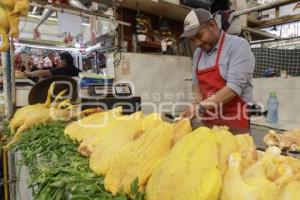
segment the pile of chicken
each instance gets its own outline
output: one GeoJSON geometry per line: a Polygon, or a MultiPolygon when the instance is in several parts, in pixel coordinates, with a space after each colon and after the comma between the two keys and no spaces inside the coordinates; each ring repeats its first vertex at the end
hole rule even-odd
{"type": "Polygon", "coordinates": [[[181,138],[192,130],[189,120],[184,120],[172,125],[163,121],[159,115],[155,113],[145,116],[141,111],[128,116],[122,115],[122,108],[118,107],[110,111],[94,114],[73,123],[68,126],[65,130],[65,134],[81,143],[79,147],[79,152],[84,155],[90,157],[90,167],[96,174],[105,176],[104,183],[107,190],[115,194],[121,189],[129,195],[131,183],[138,177],[140,189],[145,187],[150,176],[162,159],[164,159],[171,149],[181,138]]]}
{"type": "Polygon", "coordinates": [[[281,150],[276,147],[270,147],[264,154],[258,153],[252,139],[249,135],[240,135],[234,136],[224,127],[216,127],[212,129],[202,127],[192,131],[189,120],[182,120],[174,124],[170,124],[163,121],[158,114],[154,113],[146,116],[140,112],[127,116],[123,116],[121,107],[108,111],[94,114],[72,123],[65,130],[65,134],[71,138],[80,142],[79,151],[82,155],[89,157],[90,167],[96,174],[104,176],[105,189],[114,194],[120,192],[131,193],[131,184],[137,179],[139,189],[146,191],[146,200],[270,200],[300,200],[300,161],[294,158],[281,156],[281,150]]]}
{"type": "Polygon", "coordinates": [[[264,142],[267,146],[277,146],[281,149],[296,152],[300,152],[300,130],[296,130],[286,131],[281,134],[274,132],[276,131],[271,130],[264,138],[263,140],[264,142]]]}
{"type": "Polygon", "coordinates": [[[26,130],[30,128],[39,123],[46,123],[51,121],[60,120],[68,122],[77,118],[78,117],[87,115],[95,109],[91,109],[80,112],[78,112],[77,106],[70,103],[70,99],[64,99],[62,98],[66,91],[66,89],[58,93],[53,101],[51,101],[55,87],[55,83],[52,83],[48,90],[47,100],[42,104],[40,103],[32,105],[25,106],[17,110],[10,122],[9,125],[12,134],[14,134],[13,138],[10,141],[4,148],[8,149],[11,145],[18,141],[22,133],[26,130]]]}

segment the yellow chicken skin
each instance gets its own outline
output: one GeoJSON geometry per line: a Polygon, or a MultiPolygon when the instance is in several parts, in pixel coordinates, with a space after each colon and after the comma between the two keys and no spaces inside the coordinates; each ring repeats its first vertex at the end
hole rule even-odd
{"type": "Polygon", "coordinates": [[[294,179],[296,180],[292,180],[284,187],[282,192],[280,196],[280,200],[299,200],[300,198],[300,189],[299,191],[300,185],[300,179],[294,179]]]}
{"type": "Polygon", "coordinates": [[[168,155],[158,166],[154,171],[148,182],[146,190],[146,200],[205,200],[217,200],[219,197],[219,193],[221,189],[222,181],[222,176],[218,160],[218,154],[216,140],[214,132],[210,129],[206,128],[198,128],[198,129],[186,135],[176,144],[168,155]]]}
{"type": "Polygon", "coordinates": [[[33,112],[25,119],[23,123],[18,129],[12,140],[3,148],[9,149],[11,145],[18,141],[20,138],[22,133],[26,130],[31,128],[35,125],[41,123],[45,123],[59,120],[67,122],[72,120],[81,114],[76,112],[79,112],[76,110],[72,110],[72,106],[71,104],[70,108],[61,109],[53,108],[55,107],[48,108],[34,112],[33,112]]]}
{"type": "Polygon", "coordinates": [[[226,170],[227,166],[227,162],[229,155],[233,153],[238,151],[238,144],[236,139],[232,133],[228,131],[229,130],[225,127],[214,127],[213,130],[215,134],[217,144],[218,152],[218,158],[222,174],[223,175],[226,170]]]}
{"type": "Polygon", "coordinates": [[[189,119],[183,119],[179,121],[173,125],[174,138],[173,139],[172,146],[173,146],[178,142],[180,141],[182,137],[183,137],[187,134],[192,131],[192,129],[191,124],[189,119]]]}
{"type": "Polygon", "coordinates": [[[1,40],[0,47],[0,52],[3,51],[7,51],[9,48],[9,43],[8,36],[15,38],[19,37],[19,26],[20,18],[21,16],[25,16],[28,14],[29,8],[29,1],[27,0],[1,0],[0,3],[0,42],[1,40]]]}
{"type": "Polygon", "coordinates": [[[105,175],[107,171],[108,167],[120,149],[127,144],[132,141],[139,136],[142,132],[142,114],[140,111],[129,116],[120,117],[120,119],[115,120],[118,121],[115,126],[105,132],[99,141],[95,145],[94,150],[91,154],[89,163],[90,165],[90,169],[99,175],[105,175]]]}
{"type": "Polygon", "coordinates": [[[160,161],[169,153],[171,146],[173,136],[173,132],[172,125],[162,122],[156,126],[152,129],[148,130],[141,136],[137,139],[129,143],[122,148],[118,153],[108,168],[108,170],[104,180],[105,189],[115,195],[117,192],[122,191],[126,193],[126,194],[130,194],[130,187],[134,180],[138,178],[138,185],[140,188],[145,185],[152,172],[160,161]]]}
{"type": "Polygon", "coordinates": [[[68,125],[64,131],[65,134],[67,135],[72,139],[80,142],[91,137],[95,137],[95,138],[100,135],[101,135],[103,129],[107,129],[109,124],[113,123],[116,118],[122,115],[122,107],[117,107],[109,111],[97,113],[91,115],[87,117],[81,119],[68,125]]]}
{"type": "Polygon", "coordinates": [[[258,154],[256,150],[256,146],[255,145],[252,137],[248,134],[242,134],[240,135],[236,135],[235,138],[237,142],[238,147],[238,151],[236,152],[239,152],[242,158],[241,165],[241,170],[243,170],[253,163],[257,161],[258,159],[258,154]]]}
{"type": "MultiPolygon", "coordinates": [[[[119,122],[117,121],[122,120],[127,118],[119,117],[117,117],[116,120],[112,121],[112,123],[106,123],[108,124],[104,127],[106,128],[101,129],[102,134],[98,134],[97,136],[91,136],[83,140],[80,145],[78,149],[79,153],[84,156],[90,157],[90,156],[93,152],[95,150],[95,146],[99,143],[102,143],[102,136],[107,134],[105,133],[107,132],[111,132],[111,129],[115,128],[116,126],[119,127],[119,122]]],[[[156,113],[152,113],[143,118],[140,125],[141,129],[140,131],[140,135],[142,134],[147,130],[153,128],[160,122],[162,122],[160,115],[156,113]]],[[[134,138],[137,138],[139,135],[138,135],[134,138]]],[[[143,115],[142,112],[141,115],[143,115]]],[[[134,116],[136,115],[131,115],[134,116]]],[[[126,126],[128,125],[123,125],[126,126]]]]}
{"type": "MultiPolygon", "coordinates": [[[[10,122],[9,125],[10,128],[12,133],[15,133],[18,127],[20,127],[24,122],[27,117],[32,113],[42,111],[50,107],[51,103],[51,96],[53,93],[55,86],[54,82],[53,84],[51,84],[48,90],[47,98],[44,104],[38,104],[25,106],[17,110],[10,122]]],[[[63,95],[62,92],[61,94],[63,95]]],[[[59,94],[58,96],[60,96],[59,94]]]]}
{"type": "Polygon", "coordinates": [[[229,158],[228,167],[225,173],[223,183],[222,191],[221,200],[234,200],[232,199],[241,200],[262,200],[267,198],[261,198],[259,193],[262,192],[260,189],[254,186],[247,184],[242,177],[240,168],[242,159],[240,154],[238,153],[232,153],[229,158]]]}
{"type": "Polygon", "coordinates": [[[280,154],[280,149],[275,149],[269,149],[267,153],[260,159],[255,163],[251,165],[243,172],[240,167],[242,162],[241,154],[237,153],[230,154],[228,166],[224,176],[221,200],[230,200],[234,199],[245,200],[278,200],[282,189],[288,182],[293,176],[293,172],[291,167],[287,165],[278,166],[280,172],[280,176],[273,182],[268,176],[269,172],[265,169],[270,169],[273,165],[273,163],[278,156],[278,150],[280,154]]]}

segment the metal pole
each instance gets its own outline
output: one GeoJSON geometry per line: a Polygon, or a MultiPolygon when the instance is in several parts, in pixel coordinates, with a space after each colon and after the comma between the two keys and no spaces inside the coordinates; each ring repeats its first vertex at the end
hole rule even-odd
{"type": "Polygon", "coordinates": [[[252,12],[259,11],[267,10],[270,9],[286,5],[293,3],[295,3],[299,1],[297,0],[279,0],[266,4],[254,7],[239,11],[237,11],[235,12],[235,16],[238,16],[248,14],[252,12]]]}
{"type": "Polygon", "coordinates": [[[9,151],[7,152],[8,158],[8,165],[9,187],[9,195],[11,200],[16,200],[16,193],[17,195],[16,184],[17,184],[16,181],[17,180],[16,173],[16,167],[15,152],[9,151]]]}
{"type": "Polygon", "coordinates": [[[12,73],[13,67],[12,62],[10,49],[7,51],[2,53],[3,71],[3,90],[4,94],[5,110],[5,115],[8,119],[12,117],[13,112],[13,108],[12,87],[12,73]]]}
{"type": "MultiPolygon", "coordinates": [[[[3,88],[4,98],[5,116],[7,119],[11,118],[13,114],[13,110],[14,92],[14,88],[13,84],[14,80],[14,66],[13,53],[14,55],[13,46],[13,41],[11,37],[10,40],[10,49],[5,52],[1,53],[2,57],[3,79],[3,88]]],[[[8,158],[5,162],[8,163],[8,178],[5,182],[10,185],[9,186],[10,195],[10,199],[15,199],[15,185],[10,184],[13,179],[15,179],[15,171],[12,169],[15,167],[14,162],[14,158],[13,153],[9,153],[8,158]]]]}
{"type": "Polygon", "coordinates": [[[3,166],[4,182],[4,200],[9,200],[9,184],[8,169],[7,153],[7,151],[3,149],[2,153],[3,161],[3,166]]]}
{"type": "Polygon", "coordinates": [[[15,61],[14,54],[15,51],[14,46],[14,41],[11,37],[10,44],[10,49],[11,65],[11,95],[12,103],[11,107],[12,111],[12,115],[11,117],[13,116],[14,110],[16,103],[16,92],[15,75],[15,69],[14,65],[15,61]]]}

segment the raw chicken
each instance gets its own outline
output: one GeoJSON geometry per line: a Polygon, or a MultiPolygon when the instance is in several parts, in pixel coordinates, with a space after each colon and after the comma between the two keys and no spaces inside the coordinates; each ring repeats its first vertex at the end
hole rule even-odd
{"type": "Polygon", "coordinates": [[[173,148],[170,153],[158,166],[154,171],[147,185],[146,194],[146,200],[218,200],[222,182],[222,176],[218,161],[218,153],[215,135],[211,129],[201,127],[183,137],[173,148]]]}
{"type": "Polygon", "coordinates": [[[241,164],[241,170],[243,170],[251,164],[257,161],[258,157],[257,150],[256,152],[256,147],[254,143],[253,138],[248,134],[243,134],[239,135],[236,135],[235,138],[237,142],[238,147],[238,151],[241,155],[242,159],[241,164]]]}
{"type": "Polygon", "coordinates": [[[250,165],[243,173],[240,168],[242,159],[241,155],[237,153],[232,154],[229,158],[229,162],[227,170],[224,177],[222,195],[220,200],[231,200],[235,199],[242,200],[275,200],[279,198],[281,190],[288,182],[293,176],[293,172],[291,167],[287,165],[282,165],[276,166],[276,157],[277,159],[281,151],[276,147],[268,149],[267,153],[259,160],[255,164],[250,165]],[[274,172],[279,171],[279,175],[277,179],[273,181],[269,176],[273,174],[269,172],[274,172]]]}
{"type": "Polygon", "coordinates": [[[105,133],[104,133],[99,142],[95,144],[94,150],[91,154],[90,159],[90,169],[94,171],[97,175],[105,175],[107,171],[108,167],[120,149],[124,146],[138,137],[142,132],[142,128],[141,124],[142,118],[142,112],[138,112],[128,116],[121,117],[121,119],[117,119],[118,123],[105,133]]]}
{"type": "Polygon", "coordinates": [[[263,140],[267,146],[277,146],[282,149],[287,149],[291,151],[300,151],[300,130],[294,130],[292,131],[287,131],[281,134],[276,133],[275,131],[271,131],[265,136],[263,140]]]}
{"type": "Polygon", "coordinates": [[[121,191],[121,190],[127,194],[130,194],[130,187],[133,182],[138,178],[138,184],[139,188],[144,187],[153,170],[157,167],[158,163],[169,153],[171,147],[171,143],[173,138],[173,132],[172,125],[164,122],[160,122],[157,126],[152,129],[146,131],[144,134],[134,141],[131,142],[124,146],[117,154],[109,167],[106,175],[104,180],[105,188],[108,192],[109,191],[115,195],[116,193],[121,191]]]}
{"type": "Polygon", "coordinates": [[[22,16],[26,16],[28,12],[29,8],[29,4],[28,0],[1,0],[0,3],[0,52],[3,51],[7,51],[9,47],[9,43],[8,36],[14,37],[15,38],[19,37],[19,25],[20,17],[22,16]]]}
{"type": "Polygon", "coordinates": [[[299,200],[300,198],[300,180],[298,176],[297,179],[293,180],[292,180],[284,187],[282,192],[280,196],[280,200],[299,200]]]}
{"type": "Polygon", "coordinates": [[[94,114],[91,115],[75,122],[67,126],[64,132],[67,135],[72,139],[76,140],[80,142],[91,137],[96,137],[102,134],[103,129],[107,129],[109,125],[110,124],[114,123],[114,119],[122,115],[122,107],[117,107],[107,112],[102,112],[94,114]]]}

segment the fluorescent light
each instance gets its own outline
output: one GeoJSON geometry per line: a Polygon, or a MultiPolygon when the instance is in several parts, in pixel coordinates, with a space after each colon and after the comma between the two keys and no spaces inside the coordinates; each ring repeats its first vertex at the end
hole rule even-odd
{"type": "MultiPolygon", "coordinates": [[[[42,16],[40,16],[29,14],[28,16],[33,18],[40,19],[41,19],[42,16]]],[[[58,20],[55,18],[49,18],[46,20],[53,21],[57,22],[58,20]]],[[[82,23],[82,26],[86,26],[90,27],[90,24],[86,23],[82,23]]]]}
{"type": "Polygon", "coordinates": [[[88,52],[90,52],[98,49],[101,48],[101,44],[99,43],[95,45],[87,48],[86,49],[85,51],[88,52]]]}
{"type": "MultiPolygon", "coordinates": [[[[40,19],[41,19],[42,16],[40,16],[29,14],[28,16],[33,18],[40,19]]],[[[53,21],[59,21],[55,18],[49,18],[46,20],[53,21]]]]}
{"type": "Polygon", "coordinates": [[[82,51],[86,49],[80,48],[73,48],[57,47],[52,46],[36,45],[29,44],[19,43],[14,43],[14,45],[19,46],[24,46],[33,48],[42,49],[56,50],[63,51],[82,51]]]}

